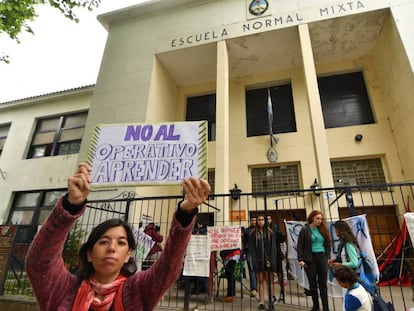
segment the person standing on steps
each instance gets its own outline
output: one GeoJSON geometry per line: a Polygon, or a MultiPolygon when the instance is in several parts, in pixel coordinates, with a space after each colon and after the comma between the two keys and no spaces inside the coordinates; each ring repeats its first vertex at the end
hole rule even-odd
{"type": "MultiPolygon", "coordinates": [[[[284,258],[283,257],[283,253],[281,247],[281,243],[285,242],[286,238],[285,234],[280,230],[277,224],[273,224],[273,222],[272,218],[269,214],[267,217],[268,223],[269,228],[274,232],[276,238],[277,252],[277,269],[276,273],[278,281],[280,288],[280,293],[278,301],[284,301],[284,290],[283,269],[282,262],[284,258]]],[[[273,289],[274,294],[275,293],[275,289],[273,289]]],[[[274,282],[273,285],[274,287],[274,282]]]]}
{"type": "Polygon", "coordinates": [[[322,211],[314,210],[307,216],[307,222],[300,232],[298,237],[297,248],[297,257],[300,266],[305,269],[305,272],[308,279],[313,305],[311,311],[320,311],[320,308],[318,294],[318,286],[322,305],[323,311],[329,311],[327,288],[328,260],[329,252],[331,245],[331,239],[327,227],[324,222],[322,211]]]}
{"type": "Polygon", "coordinates": [[[272,309],[274,304],[277,302],[272,291],[273,287],[273,275],[277,270],[277,248],[275,235],[271,229],[267,226],[267,220],[264,215],[257,215],[257,225],[250,235],[249,244],[249,250],[251,253],[253,266],[258,282],[260,304],[259,302],[258,310],[265,310],[265,282],[270,289],[268,294],[270,309],[272,309]]]}
{"type": "Polygon", "coordinates": [[[252,256],[248,246],[252,231],[253,231],[256,225],[256,217],[252,216],[251,218],[250,216],[250,223],[249,227],[245,228],[243,232],[243,251],[246,257],[249,274],[250,290],[250,296],[252,297],[256,297],[257,295],[257,282],[256,275],[253,268],[252,260],[252,256]]]}

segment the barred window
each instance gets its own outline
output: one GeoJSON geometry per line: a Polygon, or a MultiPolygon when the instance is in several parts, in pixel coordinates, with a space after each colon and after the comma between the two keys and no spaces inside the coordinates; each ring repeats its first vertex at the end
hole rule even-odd
{"type": "Polygon", "coordinates": [[[4,125],[0,125],[0,156],[1,156],[8,134],[10,128],[10,124],[2,124],[4,125]]]}
{"type": "Polygon", "coordinates": [[[66,189],[61,190],[34,191],[26,192],[16,192],[12,208],[8,222],[9,224],[26,225],[38,225],[43,224],[46,219],[59,198],[66,193],[66,189]]]}
{"type": "Polygon", "coordinates": [[[298,165],[280,165],[282,166],[277,166],[258,168],[253,168],[251,172],[252,176],[252,192],[266,192],[283,191],[276,195],[294,195],[298,194],[291,190],[294,190],[300,189],[299,174],[299,170],[298,165]]]}
{"type": "Polygon", "coordinates": [[[71,154],[78,153],[80,148],[82,136],[83,136],[85,124],[86,124],[87,112],[83,112],[81,113],[71,114],[54,117],[50,117],[38,120],[27,158],[33,158],[71,154]]]}
{"type": "Polygon", "coordinates": [[[339,161],[332,161],[331,164],[334,182],[337,186],[356,185],[372,185],[385,184],[386,182],[385,176],[381,160],[380,158],[374,158],[370,159],[357,160],[339,161]]]}

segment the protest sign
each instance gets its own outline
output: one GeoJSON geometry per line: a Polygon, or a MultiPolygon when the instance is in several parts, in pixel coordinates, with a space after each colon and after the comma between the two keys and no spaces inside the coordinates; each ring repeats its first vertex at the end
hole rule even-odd
{"type": "Polygon", "coordinates": [[[195,122],[186,122],[151,124],[102,124],[95,127],[92,136],[87,159],[92,168],[92,187],[121,185],[126,186],[164,184],[179,184],[182,179],[192,176],[207,179],[207,121],[199,121],[195,122]]]}
{"type": "Polygon", "coordinates": [[[191,276],[208,277],[210,269],[210,260],[209,241],[208,236],[204,235],[192,235],[188,244],[184,263],[183,274],[185,276],[191,276]]]}
{"type": "Polygon", "coordinates": [[[210,250],[213,251],[224,249],[228,249],[241,248],[241,227],[208,227],[207,231],[210,241],[210,250]]]}
{"type": "Polygon", "coordinates": [[[155,243],[156,242],[152,240],[152,237],[148,235],[144,232],[140,230],[133,229],[134,239],[135,237],[136,243],[136,248],[133,254],[133,256],[135,259],[137,266],[138,271],[142,271],[142,264],[145,259],[148,255],[152,247],[155,243]]]}

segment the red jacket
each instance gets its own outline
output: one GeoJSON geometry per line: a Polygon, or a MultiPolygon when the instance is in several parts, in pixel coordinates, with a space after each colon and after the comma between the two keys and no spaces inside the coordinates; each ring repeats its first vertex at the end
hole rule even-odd
{"type": "MultiPolygon", "coordinates": [[[[41,311],[71,311],[74,300],[80,283],[78,277],[68,272],[64,265],[62,254],[63,247],[67,236],[74,221],[82,215],[85,209],[86,204],[77,215],[72,215],[62,207],[62,197],[56,205],[31,244],[26,261],[26,269],[41,311]]],[[[175,212],[165,248],[161,256],[150,269],[136,273],[128,278],[124,284],[122,294],[124,311],[148,311],[154,309],[163,295],[179,276],[183,263],[183,257],[189,241],[195,217],[188,226],[183,227],[177,219],[175,212]]]]}

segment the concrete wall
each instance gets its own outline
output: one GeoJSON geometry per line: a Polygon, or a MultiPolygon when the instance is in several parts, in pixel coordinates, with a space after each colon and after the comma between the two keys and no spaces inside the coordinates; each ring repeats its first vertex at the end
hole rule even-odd
{"type": "Polygon", "coordinates": [[[0,158],[0,167],[6,174],[5,179],[0,179],[0,222],[6,222],[12,202],[12,198],[13,192],[34,190],[66,188],[66,179],[75,169],[78,158],[78,154],[30,159],[26,159],[27,154],[36,125],[36,119],[81,111],[87,111],[89,107],[92,94],[92,87],[88,88],[76,90],[62,94],[57,94],[31,99],[16,102],[0,106],[0,124],[12,123],[11,125],[3,152],[0,158]]]}

